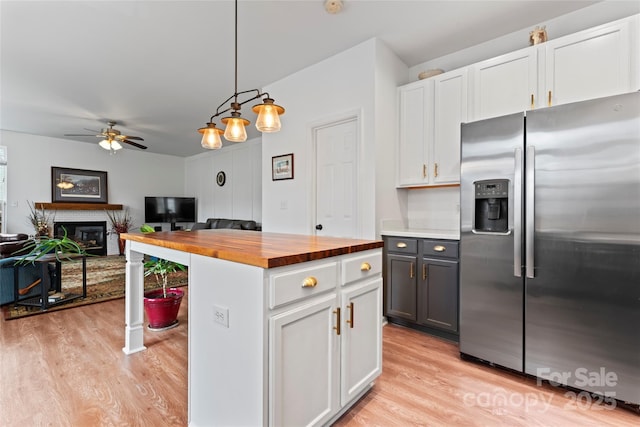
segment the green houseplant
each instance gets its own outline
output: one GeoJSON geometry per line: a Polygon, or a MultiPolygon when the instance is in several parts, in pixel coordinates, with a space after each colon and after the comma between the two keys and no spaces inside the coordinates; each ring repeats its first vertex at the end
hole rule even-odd
{"type": "Polygon", "coordinates": [[[33,263],[38,259],[45,255],[53,253],[58,261],[68,261],[72,259],[70,255],[88,255],[84,249],[78,245],[78,243],[68,237],[66,228],[62,227],[63,232],[63,236],[57,237],[40,236],[38,239],[34,239],[29,242],[19,251],[15,255],[22,257],[16,262],[20,265],[29,262],[33,263]]]}
{"type": "MultiPolygon", "coordinates": [[[[144,297],[144,307],[149,323],[148,328],[152,330],[164,330],[174,327],[178,325],[177,317],[181,301],[184,295],[184,291],[178,288],[168,288],[168,278],[170,274],[179,271],[185,271],[186,267],[181,264],[161,258],[151,257],[144,264],[144,277],[154,275],[158,284],[163,287],[160,289],[156,289],[145,292],[144,297]]],[[[145,224],[139,228],[142,233],[150,233],[156,231],[148,225],[145,224]]]]}

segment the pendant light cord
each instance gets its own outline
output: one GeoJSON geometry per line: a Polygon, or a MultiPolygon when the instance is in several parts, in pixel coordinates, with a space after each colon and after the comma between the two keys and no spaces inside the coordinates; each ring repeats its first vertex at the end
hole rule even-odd
{"type": "Polygon", "coordinates": [[[234,89],[235,97],[235,103],[237,103],[238,87],[238,71],[237,73],[238,67],[238,0],[235,0],[235,91],[234,89]]]}

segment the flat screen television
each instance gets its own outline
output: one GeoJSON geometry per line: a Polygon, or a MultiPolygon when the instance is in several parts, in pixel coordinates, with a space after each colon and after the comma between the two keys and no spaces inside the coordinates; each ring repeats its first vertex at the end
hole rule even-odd
{"type": "Polygon", "coordinates": [[[196,198],[192,197],[170,197],[166,196],[156,197],[147,196],[145,199],[145,223],[170,223],[172,231],[176,229],[175,224],[179,222],[196,222],[196,198]]]}

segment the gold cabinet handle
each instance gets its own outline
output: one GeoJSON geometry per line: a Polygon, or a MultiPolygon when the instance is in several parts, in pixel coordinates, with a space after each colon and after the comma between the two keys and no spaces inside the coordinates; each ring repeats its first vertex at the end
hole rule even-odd
{"type": "Polygon", "coordinates": [[[360,270],[363,271],[370,271],[372,267],[371,266],[369,263],[365,262],[363,262],[360,267],[360,270]]]}
{"type": "Polygon", "coordinates": [[[426,164],[423,164],[423,174],[422,172],[423,178],[426,178],[427,174],[427,168],[426,164]]]}
{"type": "Polygon", "coordinates": [[[534,96],[534,94],[531,94],[531,103],[530,107],[532,111],[535,107],[534,96]]]}
{"type": "Polygon", "coordinates": [[[551,107],[552,105],[552,91],[550,91],[552,90],[548,91],[548,106],[551,107]]]}
{"type": "Polygon", "coordinates": [[[426,268],[426,264],[422,264],[422,279],[423,281],[426,280],[427,276],[426,268]]]}
{"type": "Polygon", "coordinates": [[[311,276],[304,278],[302,285],[303,288],[312,288],[318,285],[316,284],[318,283],[316,278],[312,276],[311,276]]]}
{"type": "Polygon", "coordinates": [[[349,306],[347,308],[349,309],[350,313],[350,317],[346,322],[350,325],[350,329],[354,327],[354,304],[352,301],[349,306]]]}
{"type": "Polygon", "coordinates": [[[336,310],[333,311],[334,314],[336,314],[336,326],[333,327],[334,330],[336,330],[336,334],[339,336],[341,333],[341,326],[340,328],[341,322],[341,315],[340,311],[341,311],[340,307],[337,307],[336,310]]]}
{"type": "Polygon", "coordinates": [[[441,245],[437,245],[433,247],[434,251],[439,252],[444,252],[446,249],[446,247],[441,245]]]}
{"type": "Polygon", "coordinates": [[[414,264],[412,261],[410,264],[410,278],[414,278],[415,273],[414,270],[414,264]]]}
{"type": "Polygon", "coordinates": [[[404,242],[400,242],[396,244],[397,248],[406,248],[407,246],[408,245],[404,242]]]}
{"type": "Polygon", "coordinates": [[[436,162],[434,165],[434,177],[437,177],[438,175],[438,165],[436,162]]]}

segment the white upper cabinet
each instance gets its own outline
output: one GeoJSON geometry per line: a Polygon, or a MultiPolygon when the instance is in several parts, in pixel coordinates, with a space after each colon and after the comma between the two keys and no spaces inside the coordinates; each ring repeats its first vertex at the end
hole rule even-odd
{"type": "Polygon", "coordinates": [[[529,110],[629,92],[638,90],[638,43],[637,24],[637,15],[513,52],[471,65],[471,87],[472,99],[469,120],[479,120],[529,110]]]}
{"type": "Polygon", "coordinates": [[[464,68],[439,75],[434,78],[434,116],[432,152],[433,165],[430,171],[433,178],[433,184],[438,185],[459,183],[460,179],[460,125],[467,120],[468,96],[468,68],[464,68]]]}
{"type": "Polygon", "coordinates": [[[399,131],[397,187],[405,187],[428,186],[459,183],[460,125],[467,117],[467,68],[445,73],[400,87],[398,92],[399,106],[399,131]]]}
{"type": "Polygon", "coordinates": [[[398,91],[399,109],[399,136],[397,174],[397,186],[425,185],[429,183],[429,176],[427,172],[427,166],[430,162],[428,146],[429,130],[432,126],[433,85],[433,81],[429,79],[419,81],[400,87],[398,91]]]}
{"type": "Polygon", "coordinates": [[[544,53],[545,64],[540,74],[541,86],[545,87],[546,106],[563,104],[628,92],[637,90],[637,57],[638,51],[636,27],[638,17],[636,16],[586,30],[539,45],[544,53]]]}
{"type": "Polygon", "coordinates": [[[471,120],[480,120],[535,108],[540,105],[538,85],[538,50],[534,47],[523,49],[478,63],[471,66],[471,85],[473,92],[470,115],[471,120]]]}

